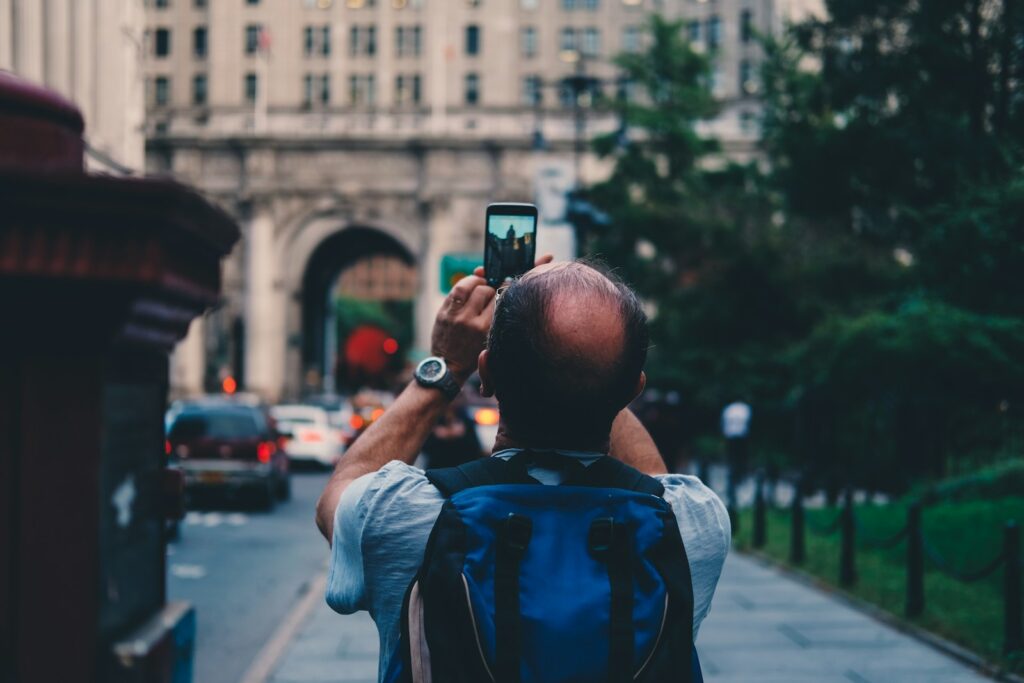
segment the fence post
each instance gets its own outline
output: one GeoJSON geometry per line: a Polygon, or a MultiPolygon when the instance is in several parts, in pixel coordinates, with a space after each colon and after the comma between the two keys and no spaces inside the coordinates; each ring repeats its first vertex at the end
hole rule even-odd
{"type": "Polygon", "coordinates": [[[921,517],[922,511],[920,502],[914,502],[908,510],[907,523],[907,568],[907,591],[905,609],[906,617],[913,617],[920,616],[924,609],[924,569],[923,540],[921,524],[921,517]]]}
{"type": "Polygon", "coordinates": [[[1022,625],[1022,603],[1021,580],[1021,551],[1019,527],[1015,521],[1010,521],[1005,524],[1004,531],[1005,580],[1004,595],[1004,654],[1024,649],[1024,635],[1022,625]]]}
{"type": "Polygon", "coordinates": [[[794,484],[794,489],[791,516],[791,530],[790,559],[791,563],[798,565],[803,563],[805,558],[805,533],[803,499],[803,478],[798,478],[794,484]]]}
{"type": "Polygon", "coordinates": [[[754,518],[753,539],[752,541],[755,548],[760,548],[765,545],[766,537],[766,506],[764,496],[764,476],[762,472],[759,472],[755,479],[754,518]]]}
{"type": "Polygon", "coordinates": [[[851,586],[856,583],[855,554],[855,523],[853,501],[853,487],[846,489],[844,507],[841,513],[841,541],[840,572],[839,581],[841,586],[851,586]]]}

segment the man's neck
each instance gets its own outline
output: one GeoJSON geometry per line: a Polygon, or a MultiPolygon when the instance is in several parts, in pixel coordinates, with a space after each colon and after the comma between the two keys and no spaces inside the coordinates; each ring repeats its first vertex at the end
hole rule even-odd
{"type": "Polygon", "coordinates": [[[503,423],[499,423],[499,428],[491,454],[510,449],[543,449],[562,448],[568,450],[597,452],[605,454],[609,453],[609,442],[606,438],[603,443],[583,443],[561,444],[555,439],[545,441],[539,440],[530,440],[519,438],[509,433],[503,423]]]}

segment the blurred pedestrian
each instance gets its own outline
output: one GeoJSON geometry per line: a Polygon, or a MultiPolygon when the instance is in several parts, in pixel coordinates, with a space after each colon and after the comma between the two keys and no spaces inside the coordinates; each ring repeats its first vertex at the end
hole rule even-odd
{"type": "Polygon", "coordinates": [[[735,526],[735,514],[737,509],[736,488],[747,477],[748,463],[748,440],[749,428],[752,412],[751,407],[743,401],[736,401],[726,406],[722,412],[721,421],[721,428],[726,444],[728,474],[727,497],[731,515],[735,526]]]}
{"type": "Polygon", "coordinates": [[[700,682],[693,640],[710,604],[730,543],[728,516],[720,500],[695,477],[668,474],[654,441],[627,406],[643,388],[648,337],[643,307],[631,289],[581,262],[541,265],[506,287],[498,301],[479,271],[457,283],[442,306],[433,329],[433,354],[418,366],[415,380],[345,455],[318,502],[317,523],[332,546],[327,602],[341,614],[368,609],[380,632],[380,681],[572,680],[582,683],[616,680],[700,682]],[[501,415],[493,456],[452,468],[425,472],[410,466],[447,404],[478,366],[484,394],[497,396],[501,415]]]}
{"type": "Polygon", "coordinates": [[[476,431],[476,424],[470,416],[465,404],[460,398],[456,398],[439,418],[423,446],[422,451],[426,461],[425,467],[431,469],[457,466],[483,456],[481,444],[476,431]]]}

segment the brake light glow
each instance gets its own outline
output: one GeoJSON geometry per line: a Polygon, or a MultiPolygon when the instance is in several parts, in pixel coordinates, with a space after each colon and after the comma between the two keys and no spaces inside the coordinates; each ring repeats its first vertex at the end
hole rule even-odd
{"type": "Polygon", "coordinates": [[[315,431],[311,430],[302,432],[299,436],[299,440],[304,442],[317,443],[323,441],[323,434],[319,431],[315,431]]]}
{"type": "Polygon", "coordinates": [[[371,422],[375,421],[381,417],[385,412],[383,408],[378,407],[371,412],[370,419],[371,422]]]}
{"type": "Polygon", "coordinates": [[[280,451],[286,449],[289,440],[288,437],[281,436],[278,437],[277,446],[280,451]]]}
{"type": "Polygon", "coordinates": [[[169,456],[172,452],[172,446],[170,441],[169,440],[165,440],[165,454],[169,456]]]}
{"type": "Polygon", "coordinates": [[[499,420],[499,415],[498,411],[492,408],[482,408],[477,410],[474,418],[477,424],[485,426],[492,426],[498,424],[499,420]]]}
{"type": "Polygon", "coordinates": [[[262,463],[269,463],[272,456],[276,450],[276,447],[274,443],[270,441],[266,441],[264,442],[260,442],[257,447],[257,459],[262,463]]]}
{"type": "Polygon", "coordinates": [[[364,426],[365,422],[363,418],[359,415],[353,415],[350,419],[350,425],[353,429],[358,430],[364,426]]]}

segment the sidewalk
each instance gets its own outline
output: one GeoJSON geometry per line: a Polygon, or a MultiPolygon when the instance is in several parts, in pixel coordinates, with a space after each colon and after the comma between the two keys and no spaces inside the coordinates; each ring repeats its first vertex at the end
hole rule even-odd
{"type": "MultiPolygon", "coordinates": [[[[729,558],[709,615],[699,633],[698,646],[706,683],[970,683],[990,680],[927,646],[859,612],[821,592],[798,583],[748,557],[733,552],[729,558]]],[[[366,614],[341,618],[321,602],[286,652],[270,679],[271,683],[376,683],[377,637],[374,625],[366,614]]]]}

